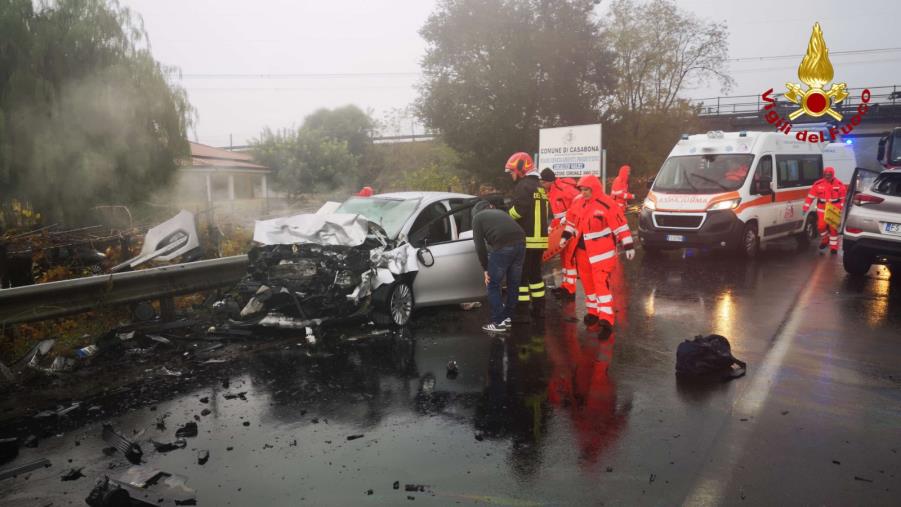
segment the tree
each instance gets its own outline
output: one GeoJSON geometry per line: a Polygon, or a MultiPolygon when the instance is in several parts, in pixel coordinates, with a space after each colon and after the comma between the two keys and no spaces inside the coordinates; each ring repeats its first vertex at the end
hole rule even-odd
{"type": "Polygon", "coordinates": [[[259,138],[252,141],[256,159],[261,163],[273,169],[275,173],[275,184],[282,190],[293,196],[327,190],[346,185],[348,175],[356,176],[358,158],[350,152],[346,141],[324,136],[320,130],[305,128],[274,132],[266,128],[259,138]]]}
{"type": "Polygon", "coordinates": [[[187,134],[193,114],[184,90],[169,81],[175,72],[153,60],[141,21],[114,0],[60,0],[36,4],[30,0],[10,0],[0,3],[0,142],[0,208],[18,197],[52,220],[76,223],[84,219],[93,204],[134,202],[167,183],[177,168],[177,160],[189,153],[187,134]]]}
{"type": "Polygon", "coordinates": [[[331,110],[325,108],[321,108],[305,118],[303,128],[317,130],[324,137],[347,142],[349,152],[356,156],[362,156],[366,149],[371,143],[370,136],[376,124],[369,115],[353,104],[342,107],[331,110]]]}
{"type": "Polygon", "coordinates": [[[603,41],[593,11],[595,0],[443,0],[420,32],[428,45],[423,64],[425,76],[416,106],[427,127],[440,131],[444,140],[462,155],[464,168],[485,178],[497,179],[506,157],[516,151],[536,151],[538,128],[596,122],[599,117],[601,102],[611,84],[610,58],[603,48],[603,41]]]}
{"type": "Polygon", "coordinates": [[[728,32],[725,23],[706,23],[692,14],[679,9],[673,2],[666,0],[653,0],[647,3],[638,4],[633,0],[616,0],[612,5],[607,19],[603,24],[613,61],[617,81],[612,100],[612,110],[616,114],[655,112],[664,113],[679,106],[683,92],[688,88],[714,80],[719,81],[725,94],[734,82],[727,73],[728,45],[728,32]]]}

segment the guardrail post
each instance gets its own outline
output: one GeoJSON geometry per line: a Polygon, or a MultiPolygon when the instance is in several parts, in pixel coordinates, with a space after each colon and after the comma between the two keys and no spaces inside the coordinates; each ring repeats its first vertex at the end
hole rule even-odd
{"type": "Polygon", "coordinates": [[[176,310],[175,305],[174,298],[170,297],[164,297],[159,300],[160,304],[160,317],[163,322],[170,322],[175,320],[176,316],[176,310]]]}

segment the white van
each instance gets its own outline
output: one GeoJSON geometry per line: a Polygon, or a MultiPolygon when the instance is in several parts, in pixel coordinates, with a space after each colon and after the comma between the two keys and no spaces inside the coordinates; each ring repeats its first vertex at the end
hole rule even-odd
{"type": "Polygon", "coordinates": [[[762,242],[790,236],[797,238],[799,246],[806,246],[817,236],[815,206],[805,215],[801,210],[812,183],[821,178],[824,166],[835,164],[837,175],[854,169],[853,152],[837,144],[825,145],[799,141],[780,132],[714,132],[698,135],[683,135],[659,170],[641,210],[639,224],[639,240],[647,252],[688,247],[737,250],[747,257],[755,257],[762,242]]]}

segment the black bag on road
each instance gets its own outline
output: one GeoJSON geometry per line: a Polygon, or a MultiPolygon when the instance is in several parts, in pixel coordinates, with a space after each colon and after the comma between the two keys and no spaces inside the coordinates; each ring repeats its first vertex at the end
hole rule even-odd
{"type": "Polygon", "coordinates": [[[731,352],[731,347],[727,339],[720,335],[712,334],[706,336],[698,335],[692,340],[686,340],[677,347],[677,355],[676,368],[677,374],[696,377],[714,377],[719,376],[726,381],[746,375],[746,363],[734,357],[731,352]],[[739,369],[733,369],[733,365],[737,365],[739,369]]]}

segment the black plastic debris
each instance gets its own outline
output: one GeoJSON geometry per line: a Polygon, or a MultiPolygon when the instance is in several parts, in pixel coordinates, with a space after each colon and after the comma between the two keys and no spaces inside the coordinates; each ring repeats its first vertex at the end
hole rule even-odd
{"type": "Polygon", "coordinates": [[[82,472],[83,468],[72,468],[61,476],[61,481],[72,481],[84,477],[82,472]]]}
{"type": "Polygon", "coordinates": [[[395,481],[393,484],[393,489],[395,490],[399,490],[400,484],[400,482],[399,481],[395,481]]]}
{"type": "Polygon", "coordinates": [[[209,403],[209,397],[203,397],[199,399],[200,402],[205,404],[209,403]]]}
{"type": "Polygon", "coordinates": [[[127,460],[134,464],[139,464],[143,454],[142,450],[137,444],[130,441],[115,431],[112,426],[104,423],[102,435],[103,440],[123,453],[127,460]]]}
{"type": "Polygon", "coordinates": [[[239,399],[246,401],[247,400],[246,395],[246,391],[241,391],[243,392],[233,393],[228,393],[224,395],[223,394],[224,398],[228,400],[239,399]]]}
{"type": "Polygon", "coordinates": [[[180,428],[176,432],[176,437],[179,438],[196,437],[198,434],[198,427],[196,422],[189,422],[180,428]]]}
{"type": "Polygon", "coordinates": [[[37,460],[14,467],[6,469],[0,470],[0,480],[18,476],[18,475],[32,471],[41,468],[46,468],[51,466],[51,462],[47,458],[42,458],[37,460]]]}
{"type": "Polygon", "coordinates": [[[724,380],[731,380],[746,375],[746,363],[732,356],[730,342],[721,335],[712,334],[706,336],[698,335],[692,340],[686,340],[678,345],[677,350],[676,370],[678,375],[695,378],[714,378],[724,380]],[[733,369],[733,365],[737,365],[738,369],[733,369]]]}
{"type": "Polygon", "coordinates": [[[250,422],[248,421],[244,421],[243,424],[243,426],[248,427],[250,426],[250,422]]]}
{"type": "Polygon", "coordinates": [[[99,480],[85,500],[86,504],[92,507],[129,507],[134,505],[130,494],[124,489],[111,481],[107,476],[99,480]]]}
{"type": "Polygon", "coordinates": [[[355,440],[361,438],[362,438],[366,435],[362,434],[357,434],[353,435],[350,435],[346,437],[346,440],[349,441],[355,440]]]}
{"type": "Polygon", "coordinates": [[[854,476],[854,480],[857,481],[865,482],[869,483],[873,483],[874,481],[871,479],[866,478],[858,476],[854,476]]]}
{"type": "Polygon", "coordinates": [[[158,430],[163,431],[166,429],[165,419],[169,416],[166,414],[156,419],[157,420],[155,425],[158,430]]]}
{"type": "Polygon", "coordinates": [[[175,500],[175,505],[178,506],[192,506],[197,505],[196,499],[191,498],[193,499],[179,500],[175,500]]]}
{"type": "Polygon", "coordinates": [[[456,375],[459,371],[459,366],[457,362],[457,361],[452,360],[447,363],[446,369],[448,374],[452,374],[456,375]]]}
{"type": "Polygon", "coordinates": [[[13,437],[11,438],[0,438],[0,464],[8,462],[14,459],[18,456],[19,445],[18,438],[13,437]]]}
{"type": "Polygon", "coordinates": [[[408,492],[425,492],[427,487],[426,485],[416,484],[405,484],[405,491],[408,492]]]}
{"type": "Polygon", "coordinates": [[[162,453],[170,452],[175,450],[185,448],[187,444],[185,440],[181,439],[177,439],[176,441],[170,443],[166,443],[160,442],[154,440],[150,440],[156,451],[162,453]]]}
{"type": "Polygon", "coordinates": [[[210,454],[208,450],[201,450],[197,452],[197,461],[199,465],[204,465],[208,462],[210,454]]]}
{"type": "Polygon", "coordinates": [[[203,409],[201,412],[201,416],[206,416],[212,413],[210,409],[203,409]]]}
{"type": "Polygon", "coordinates": [[[374,494],[374,490],[370,489],[369,488],[366,492],[367,495],[370,496],[374,494]]]}

